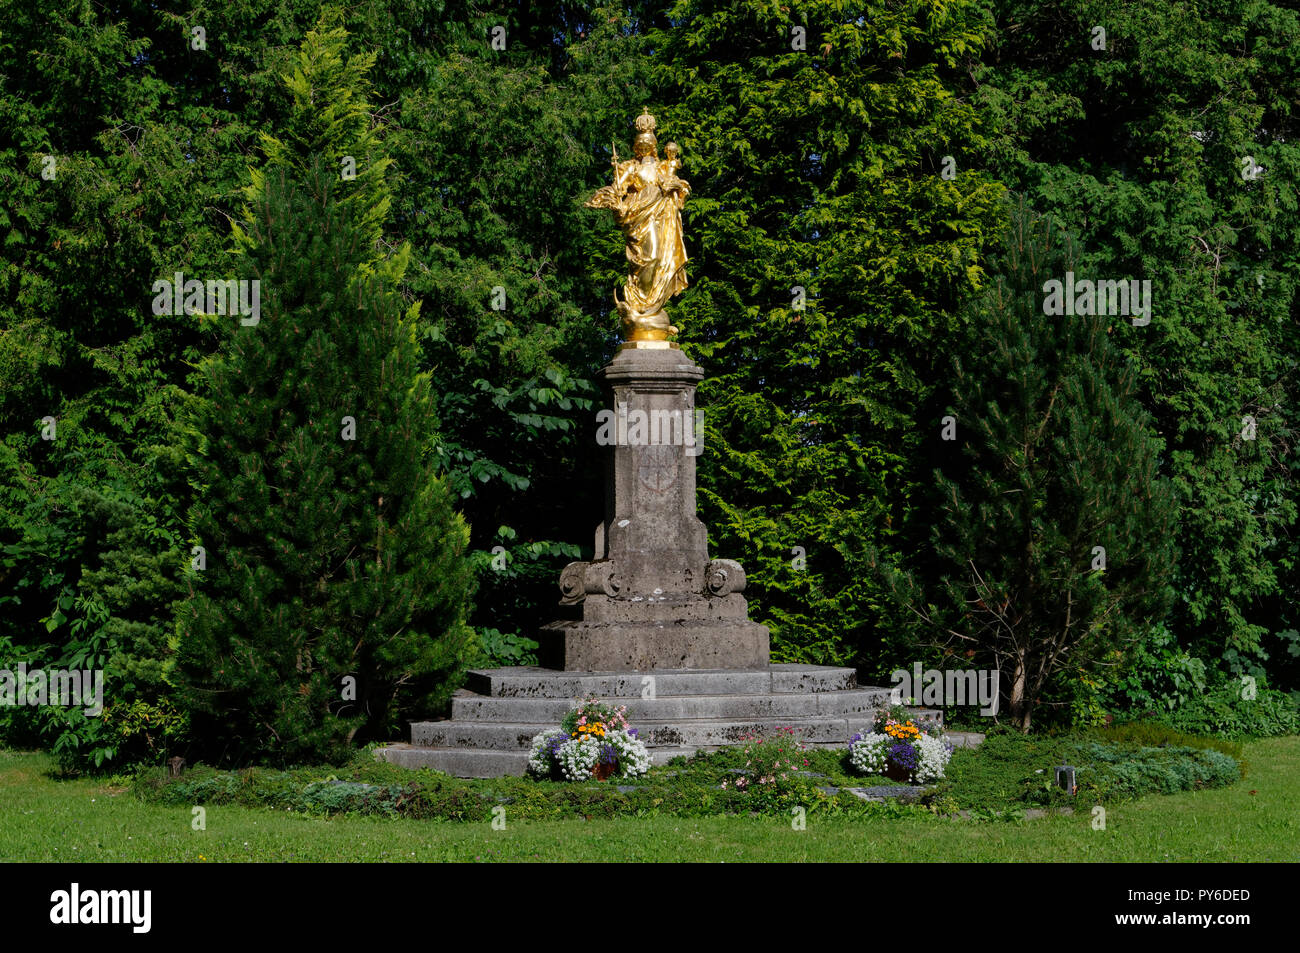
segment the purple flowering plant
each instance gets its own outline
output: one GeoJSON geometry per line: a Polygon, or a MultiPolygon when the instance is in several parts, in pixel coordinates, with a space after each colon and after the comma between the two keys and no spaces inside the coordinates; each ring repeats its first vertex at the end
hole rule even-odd
{"type": "Polygon", "coordinates": [[[850,741],[847,753],[848,764],[859,774],[882,775],[915,783],[924,783],[942,778],[945,766],[951,757],[952,747],[945,737],[931,735],[914,721],[913,716],[904,707],[896,706],[877,715],[873,731],[868,733],[856,732],[850,741]]]}

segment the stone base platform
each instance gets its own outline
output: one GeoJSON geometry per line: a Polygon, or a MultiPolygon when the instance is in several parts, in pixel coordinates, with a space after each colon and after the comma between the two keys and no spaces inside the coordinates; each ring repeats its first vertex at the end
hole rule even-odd
{"type": "Polygon", "coordinates": [[[762,625],[745,619],[651,624],[560,622],[541,627],[539,634],[539,657],[557,669],[625,670],[653,672],[681,669],[706,670],[735,670],[760,669],[769,662],[769,630],[762,625]]]}
{"type": "MultiPolygon", "coordinates": [[[[657,669],[650,671],[572,672],[528,666],[471,671],[467,686],[453,697],[451,719],[412,723],[411,742],[378,749],[375,757],[410,768],[427,767],[461,777],[495,777],[525,774],[532,737],[556,726],[578,698],[591,694],[611,703],[627,705],[628,719],[650,751],[655,765],[675,757],[737,744],[749,733],[794,726],[799,737],[811,746],[845,747],[855,732],[871,730],[877,712],[889,706],[890,689],[858,686],[853,669],[799,664],[777,664],[747,669],[657,669]]],[[[913,708],[917,722],[942,730],[941,711],[913,708]]]]}

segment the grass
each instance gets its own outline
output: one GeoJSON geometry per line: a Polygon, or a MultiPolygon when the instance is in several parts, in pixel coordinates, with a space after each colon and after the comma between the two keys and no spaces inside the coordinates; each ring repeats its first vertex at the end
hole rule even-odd
{"type": "Polygon", "coordinates": [[[740,861],[1300,861],[1300,813],[1295,811],[1294,790],[1300,782],[1300,736],[1246,743],[1251,769],[1247,779],[1227,787],[1145,798],[1107,808],[1105,831],[1093,830],[1087,804],[1076,814],[1007,823],[932,817],[808,818],[806,831],[795,831],[787,819],[767,817],[644,818],[511,822],[507,808],[505,830],[493,830],[489,824],[344,816],[314,817],[232,805],[206,807],[206,830],[193,831],[191,807],[148,804],[101,779],[54,780],[52,759],[43,753],[0,753],[0,861],[163,861],[186,862],[279,861],[740,861]]]}

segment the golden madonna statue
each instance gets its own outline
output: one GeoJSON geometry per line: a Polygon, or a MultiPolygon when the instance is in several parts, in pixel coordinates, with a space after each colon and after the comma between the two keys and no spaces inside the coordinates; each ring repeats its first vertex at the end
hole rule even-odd
{"type": "Polygon", "coordinates": [[[584,205],[610,210],[625,236],[628,272],[622,300],[615,288],[614,301],[622,322],[627,347],[676,347],[667,340],[677,333],[664,310],[667,301],[687,287],[686,262],[681,213],[690,185],[675,174],[680,165],[677,144],[671,141],[664,147],[665,159],[659,159],[654,117],[646,111],[636,121],[637,134],[633,143],[634,159],[619,162],[616,149],[611,161],[614,168],[614,184],[600,188],[584,205]]]}

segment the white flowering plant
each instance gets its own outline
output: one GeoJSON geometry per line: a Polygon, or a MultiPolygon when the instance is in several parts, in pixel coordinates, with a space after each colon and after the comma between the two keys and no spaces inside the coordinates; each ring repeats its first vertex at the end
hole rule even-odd
{"type": "Polygon", "coordinates": [[[881,718],[872,732],[855,734],[849,743],[848,758],[853,769],[864,775],[884,775],[895,779],[926,783],[943,778],[945,769],[951,757],[952,747],[945,739],[925,732],[901,711],[881,718]]]}
{"type": "Polygon", "coordinates": [[[579,781],[618,775],[627,778],[645,774],[651,766],[651,759],[647,748],[627,722],[625,706],[612,707],[587,697],[565,716],[562,728],[543,732],[533,737],[528,760],[528,772],[537,777],[579,781]]]}

